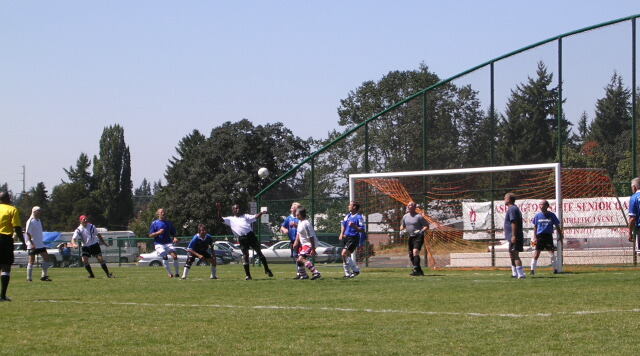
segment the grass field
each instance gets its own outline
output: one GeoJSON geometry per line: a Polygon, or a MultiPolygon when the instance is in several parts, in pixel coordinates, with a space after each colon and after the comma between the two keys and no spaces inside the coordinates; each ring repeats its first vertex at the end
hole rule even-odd
{"type": "Polygon", "coordinates": [[[360,277],[344,280],[340,265],[318,265],[324,277],[317,281],[291,279],[295,273],[293,265],[272,265],[276,277],[270,279],[258,268],[253,268],[254,281],[243,281],[242,265],[225,265],[218,268],[220,280],[209,280],[209,267],[193,267],[188,280],[168,279],[165,269],[148,267],[112,267],[116,279],[107,279],[97,264],[93,264],[97,279],[88,279],[83,268],[55,268],[50,270],[51,282],[26,282],[26,269],[14,268],[8,294],[14,301],[0,303],[0,317],[2,328],[0,353],[8,355],[41,355],[224,354],[292,355],[297,354],[337,355],[342,354],[444,354],[491,355],[524,354],[557,355],[638,355],[640,350],[637,333],[640,328],[640,269],[564,269],[569,273],[554,275],[544,269],[523,280],[512,279],[508,270],[463,271],[459,270],[432,270],[424,277],[410,277],[407,269],[364,269],[360,277]]]}

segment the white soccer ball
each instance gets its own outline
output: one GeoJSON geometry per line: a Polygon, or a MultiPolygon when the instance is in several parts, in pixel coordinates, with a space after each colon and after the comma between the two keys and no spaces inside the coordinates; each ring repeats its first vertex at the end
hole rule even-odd
{"type": "Polygon", "coordinates": [[[268,169],[264,167],[263,167],[259,169],[258,172],[259,177],[263,179],[268,177],[270,173],[268,169]]]}

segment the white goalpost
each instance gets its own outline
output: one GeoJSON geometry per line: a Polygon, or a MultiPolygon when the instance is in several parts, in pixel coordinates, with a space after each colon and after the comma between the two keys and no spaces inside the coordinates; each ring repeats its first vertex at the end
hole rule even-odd
{"type": "MultiPolygon", "coordinates": [[[[512,172],[542,170],[552,171],[554,175],[555,189],[555,212],[560,222],[561,229],[563,225],[562,181],[562,172],[560,163],[550,163],[546,164],[519,165],[467,168],[455,169],[396,172],[349,174],[349,197],[350,201],[356,200],[356,181],[375,178],[380,179],[389,179],[407,177],[442,176],[451,175],[463,175],[499,172],[512,172]]],[[[557,268],[558,272],[562,272],[563,258],[563,240],[557,239],[557,268]]]]}

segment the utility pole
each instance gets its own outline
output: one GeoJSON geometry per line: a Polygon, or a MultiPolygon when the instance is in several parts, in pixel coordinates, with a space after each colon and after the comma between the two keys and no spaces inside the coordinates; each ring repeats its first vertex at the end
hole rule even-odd
{"type": "Polygon", "coordinates": [[[26,193],[25,186],[26,181],[25,178],[26,178],[25,171],[25,165],[22,165],[22,194],[24,194],[26,193]]]}

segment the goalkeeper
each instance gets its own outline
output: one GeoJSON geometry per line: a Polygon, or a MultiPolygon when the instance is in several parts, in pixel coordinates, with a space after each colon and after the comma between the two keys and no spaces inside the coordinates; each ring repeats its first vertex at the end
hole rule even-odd
{"type": "Polygon", "coordinates": [[[416,203],[412,201],[407,204],[407,213],[403,216],[400,227],[401,233],[408,234],[408,252],[410,260],[414,268],[410,275],[413,276],[424,276],[424,273],[420,265],[420,252],[424,243],[424,234],[429,228],[429,224],[422,214],[416,213],[416,203]]]}
{"type": "Polygon", "coordinates": [[[553,212],[549,211],[549,204],[547,200],[542,200],[539,204],[540,211],[535,215],[533,221],[534,227],[534,235],[532,243],[535,247],[535,251],[534,256],[531,262],[531,267],[530,274],[534,276],[539,256],[541,251],[549,251],[551,256],[551,260],[553,268],[554,274],[558,273],[559,267],[557,264],[558,260],[556,259],[554,251],[557,250],[553,244],[553,235],[554,225],[557,230],[558,241],[563,238],[559,220],[553,212]]]}

